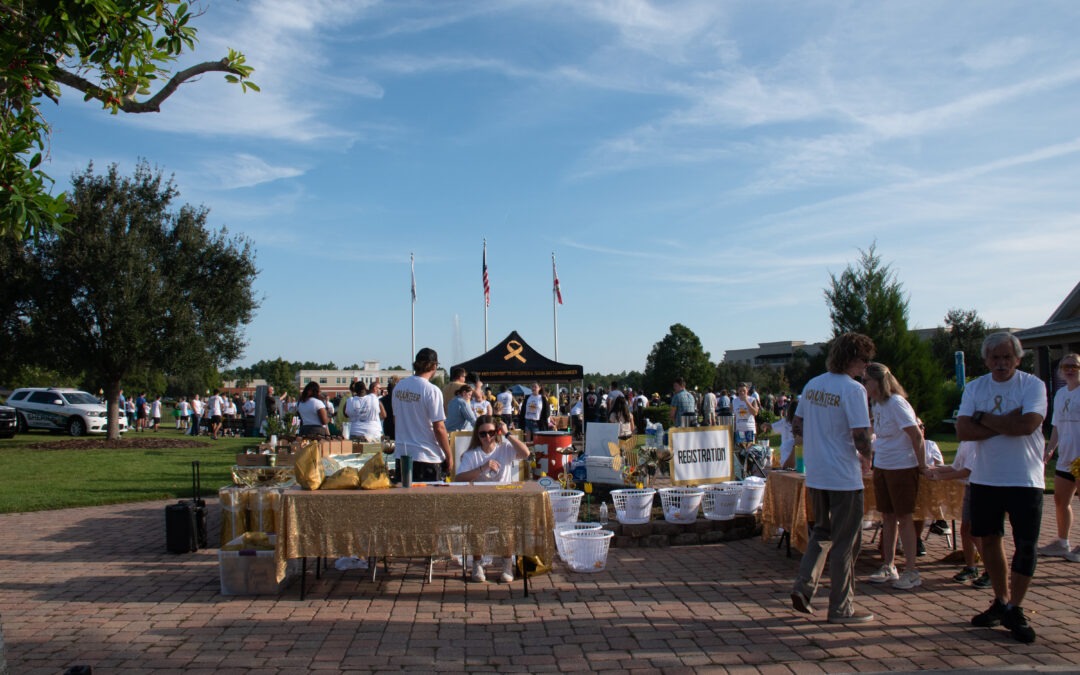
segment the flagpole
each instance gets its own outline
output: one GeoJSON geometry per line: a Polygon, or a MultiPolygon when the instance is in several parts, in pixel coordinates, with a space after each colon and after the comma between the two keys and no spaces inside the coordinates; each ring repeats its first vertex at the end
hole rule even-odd
{"type": "Polygon", "coordinates": [[[415,343],[415,315],[416,293],[414,254],[410,252],[411,284],[411,352],[409,358],[410,363],[415,356],[416,352],[415,343]]]}
{"type": "Polygon", "coordinates": [[[484,296],[484,348],[485,354],[488,350],[488,311],[490,300],[490,289],[487,265],[486,260],[486,237],[483,241],[483,264],[482,269],[484,296]]]}
{"type": "Polygon", "coordinates": [[[558,362],[558,331],[557,308],[557,303],[560,293],[559,294],[558,279],[555,264],[555,255],[552,251],[553,281],[553,314],[554,336],[554,358],[558,362]]]}

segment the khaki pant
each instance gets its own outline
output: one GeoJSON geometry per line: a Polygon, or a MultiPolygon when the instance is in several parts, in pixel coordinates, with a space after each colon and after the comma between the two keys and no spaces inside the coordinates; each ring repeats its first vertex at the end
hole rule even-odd
{"type": "Polygon", "coordinates": [[[811,599],[815,596],[826,560],[830,568],[830,585],[829,616],[851,614],[854,592],[854,566],[861,548],[861,528],[863,516],[863,490],[851,491],[832,491],[807,488],[815,520],[810,539],[800,564],[793,590],[811,599]]]}

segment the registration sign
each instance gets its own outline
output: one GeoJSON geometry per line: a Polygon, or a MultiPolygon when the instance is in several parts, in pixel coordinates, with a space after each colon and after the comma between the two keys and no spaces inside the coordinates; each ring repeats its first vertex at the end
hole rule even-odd
{"type": "Polygon", "coordinates": [[[734,475],[734,466],[732,458],[733,435],[731,426],[674,428],[669,430],[669,441],[672,454],[672,481],[673,485],[690,486],[732,480],[734,475]]]}

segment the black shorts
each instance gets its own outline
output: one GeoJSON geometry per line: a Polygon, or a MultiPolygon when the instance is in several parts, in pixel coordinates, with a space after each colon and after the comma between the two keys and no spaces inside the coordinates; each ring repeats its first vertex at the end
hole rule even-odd
{"type": "Polygon", "coordinates": [[[212,424],[221,424],[223,419],[221,415],[213,415],[210,420],[212,424]]]}
{"type": "Polygon", "coordinates": [[[1028,577],[1033,576],[1035,568],[1036,548],[1040,533],[1043,501],[1043,489],[1033,487],[1003,486],[990,486],[971,483],[971,535],[975,537],[1002,537],[1004,533],[1004,517],[1008,514],[1013,537],[1015,551],[1011,570],[1028,577]]]}
{"type": "Polygon", "coordinates": [[[1056,470],[1054,475],[1061,478],[1076,483],[1076,477],[1072,473],[1065,471],[1056,470]]]}

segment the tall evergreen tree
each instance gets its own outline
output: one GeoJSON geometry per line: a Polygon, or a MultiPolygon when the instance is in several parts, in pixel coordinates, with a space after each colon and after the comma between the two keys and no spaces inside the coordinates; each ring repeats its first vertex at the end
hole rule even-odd
{"type": "Polygon", "coordinates": [[[940,370],[933,358],[929,344],[920,340],[908,327],[908,300],[895,274],[876,252],[876,245],[871,245],[867,251],[860,250],[860,259],[856,264],[848,266],[839,276],[831,275],[831,283],[825,294],[832,321],[833,338],[847,332],[860,332],[872,338],[877,348],[876,360],[889,367],[908,393],[910,403],[928,424],[934,424],[943,417],[942,380],[940,370]]]}

